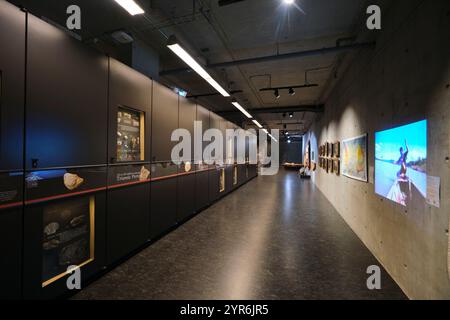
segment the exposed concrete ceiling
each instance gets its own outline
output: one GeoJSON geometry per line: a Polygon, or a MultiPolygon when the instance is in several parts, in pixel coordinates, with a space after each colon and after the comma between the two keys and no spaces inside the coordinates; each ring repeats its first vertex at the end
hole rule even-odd
{"type": "MultiPolygon", "coordinates": [[[[201,63],[207,64],[297,52],[335,46],[338,39],[356,36],[365,15],[367,0],[297,0],[297,6],[286,6],[282,0],[246,0],[220,7],[217,0],[136,0],[146,11],[145,15],[132,17],[112,0],[39,0],[11,0],[16,4],[22,4],[37,16],[44,16],[60,24],[65,25],[67,5],[76,4],[82,8],[83,28],[79,33],[84,41],[92,39],[108,42],[108,36],[112,31],[120,29],[126,30],[155,49],[160,55],[162,71],[187,67],[164,46],[168,36],[174,34],[201,63]]],[[[302,58],[210,69],[210,73],[229,90],[243,91],[234,95],[241,104],[250,111],[254,109],[321,104],[330,79],[335,76],[342,53],[310,56],[302,58]],[[285,87],[302,85],[306,82],[319,85],[316,87],[297,89],[294,96],[289,95],[287,90],[280,90],[281,97],[277,100],[273,91],[259,92],[264,87],[285,87]]],[[[292,122],[288,128],[303,133],[313,121],[315,114],[310,112],[296,112],[292,119],[277,113],[259,113],[254,116],[270,128],[283,129],[286,121],[292,122]]],[[[192,72],[183,72],[160,77],[163,83],[185,89],[192,95],[215,93],[213,89],[202,79],[192,72]]],[[[220,96],[199,97],[198,102],[218,112],[235,110],[228,100],[220,96]]],[[[242,125],[246,119],[243,115],[236,113],[225,117],[242,125]]]]}

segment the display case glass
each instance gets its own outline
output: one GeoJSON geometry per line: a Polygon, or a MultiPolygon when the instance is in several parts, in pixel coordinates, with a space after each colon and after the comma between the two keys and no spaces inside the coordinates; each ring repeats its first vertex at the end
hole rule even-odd
{"type": "Polygon", "coordinates": [[[127,108],[119,107],[117,115],[117,161],[120,162],[141,161],[145,160],[144,155],[144,138],[145,134],[144,129],[145,117],[145,113],[127,108]]]}
{"type": "Polygon", "coordinates": [[[95,218],[95,197],[91,196],[85,196],[50,204],[43,208],[42,275],[42,287],[45,287],[54,282],[67,275],[68,268],[74,266],[81,267],[93,261],[94,261],[95,218]]]}
{"type": "Polygon", "coordinates": [[[225,168],[221,168],[220,170],[219,183],[219,190],[220,192],[224,192],[225,190],[225,168]]]}

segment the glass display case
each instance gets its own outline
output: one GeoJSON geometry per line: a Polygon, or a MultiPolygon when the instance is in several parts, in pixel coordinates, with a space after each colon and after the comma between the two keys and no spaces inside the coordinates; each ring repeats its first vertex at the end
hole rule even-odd
{"type": "Polygon", "coordinates": [[[117,116],[117,162],[142,161],[144,160],[144,140],[145,132],[144,134],[145,113],[122,107],[119,106],[117,116]]]}
{"type": "Polygon", "coordinates": [[[87,196],[66,200],[48,205],[44,208],[43,213],[42,267],[42,287],[45,287],[65,276],[69,267],[76,266],[81,267],[93,261],[94,261],[95,217],[95,197],[91,196],[87,196]]]}

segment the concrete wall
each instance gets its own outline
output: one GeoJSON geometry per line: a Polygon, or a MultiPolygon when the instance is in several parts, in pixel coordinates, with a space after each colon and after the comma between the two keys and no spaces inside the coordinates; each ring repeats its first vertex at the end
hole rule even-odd
{"type": "Polygon", "coordinates": [[[310,137],[319,144],[338,141],[365,133],[369,133],[369,183],[358,182],[344,177],[326,173],[320,169],[313,174],[312,180],[332,203],[349,225],[384,266],[411,299],[450,299],[450,283],[447,263],[450,198],[449,146],[450,132],[450,0],[421,1],[402,0],[392,2],[388,9],[383,8],[383,30],[378,33],[376,49],[360,51],[346,57],[349,66],[326,100],[325,113],[319,117],[305,137],[305,144],[310,137]],[[428,119],[428,154],[427,167],[428,175],[441,177],[441,209],[427,205],[424,201],[417,201],[405,208],[374,193],[374,140],[375,132],[421,120],[428,119]]]}

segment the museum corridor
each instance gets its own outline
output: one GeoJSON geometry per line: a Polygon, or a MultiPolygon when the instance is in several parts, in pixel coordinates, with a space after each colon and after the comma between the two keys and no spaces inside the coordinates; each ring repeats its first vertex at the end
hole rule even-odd
{"type": "Polygon", "coordinates": [[[73,299],[265,299],[405,299],[404,294],[387,273],[382,269],[382,289],[370,291],[366,285],[368,265],[381,265],[348,226],[321,192],[309,180],[301,180],[296,172],[281,171],[277,176],[259,176],[199,214],[151,246],[145,249],[80,292],[73,299]]]}

